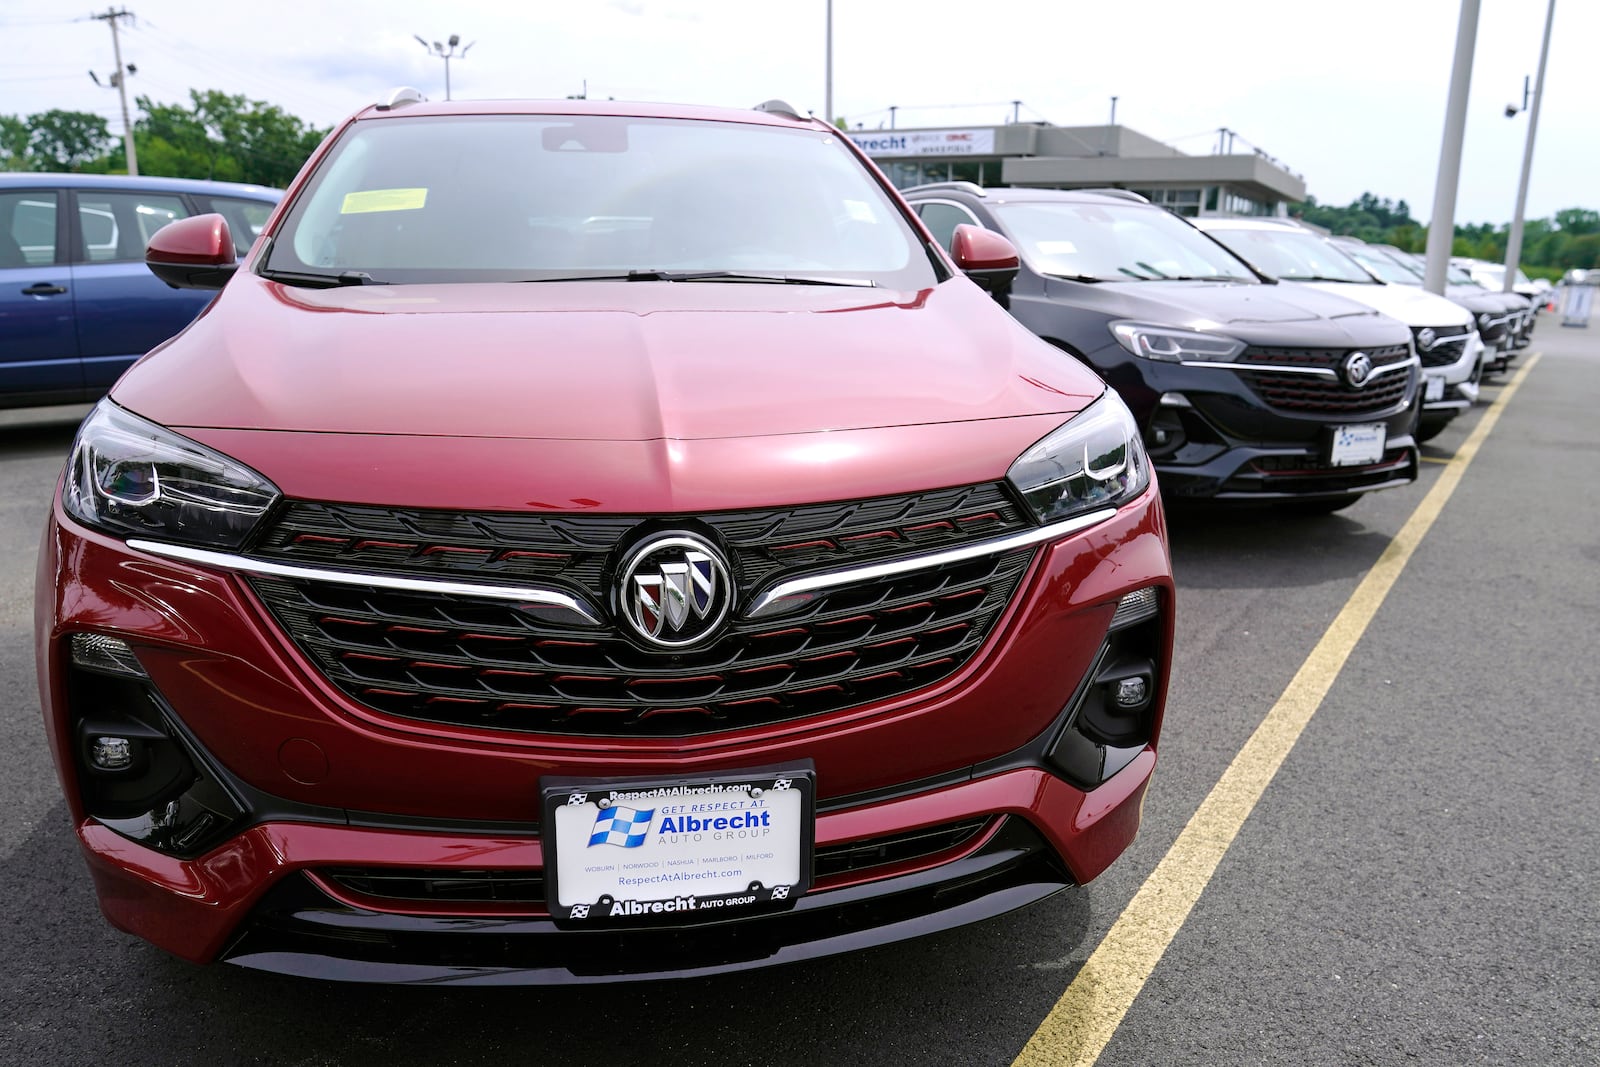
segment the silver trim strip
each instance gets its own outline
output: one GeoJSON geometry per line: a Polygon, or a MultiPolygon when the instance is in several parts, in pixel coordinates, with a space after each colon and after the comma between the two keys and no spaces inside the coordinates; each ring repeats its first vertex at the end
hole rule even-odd
{"type": "Polygon", "coordinates": [[[1328,368],[1288,366],[1281,365],[1204,361],[1184,361],[1181,366],[1241,371],[1256,371],[1295,374],[1325,378],[1335,380],[1339,379],[1336,371],[1328,368]]]}
{"type": "MultiPolygon", "coordinates": [[[[1238,363],[1201,361],[1186,362],[1181,365],[1188,367],[1197,367],[1241,371],[1251,371],[1312,376],[1337,381],[1341,380],[1336,370],[1328,368],[1291,366],[1270,364],[1238,363]]],[[[1420,365],[1420,360],[1413,356],[1404,361],[1375,366],[1366,381],[1397,371],[1420,365]]]]}
{"type": "Polygon", "coordinates": [[[833,572],[806,576],[779,583],[756,599],[742,615],[746,618],[759,618],[780,615],[803,606],[817,592],[995,554],[1063,537],[1103,522],[1116,514],[1116,508],[1106,508],[1057,523],[951,549],[833,572]]]}
{"type": "Polygon", "coordinates": [[[547,608],[569,613],[588,626],[599,627],[603,621],[588,604],[568,594],[546,588],[488,585],[473,583],[340,571],[334,569],[283,564],[227,553],[157,542],[130,539],[127,543],[130,548],[154,555],[217,568],[273,576],[404,591],[479,597],[547,608]]]}

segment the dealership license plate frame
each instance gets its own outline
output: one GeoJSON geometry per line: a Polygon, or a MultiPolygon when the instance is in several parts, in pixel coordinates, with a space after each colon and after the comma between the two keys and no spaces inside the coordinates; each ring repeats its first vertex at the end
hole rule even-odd
{"type": "Polygon", "coordinates": [[[1424,378],[1424,402],[1431,402],[1439,401],[1444,399],[1446,388],[1445,378],[1441,375],[1429,375],[1424,378]]]}
{"type": "Polygon", "coordinates": [[[1329,432],[1327,454],[1329,463],[1336,467],[1369,465],[1380,462],[1383,458],[1387,443],[1387,428],[1385,423],[1366,423],[1332,426],[1329,432]]]}
{"type": "MultiPolygon", "coordinates": [[[[541,783],[542,841],[547,907],[552,919],[562,926],[593,929],[653,922],[698,923],[790,908],[810,889],[815,848],[815,771],[809,766],[785,766],[667,778],[547,778],[541,783]],[[576,867],[570,858],[593,847],[627,849],[613,840],[591,847],[600,812],[623,805],[636,811],[648,806],[653,815],[643,834],[658,831],[665,818],[735,819],[745,808],[728,813],[669,810],[725,801],[763,804],[760,810],[775,811],[772,804],[796,809],[779,813],[778,857],[755,860],[743,883],[729,889],[724,878],[699,882],[717,891],[698,893],[695,881],[665,883],[660,887],[625,889],[619,882],[625,870],[596,874],[576,867]],[[563,857],[567,857],[567,888],[563,890],[563,857]]],[[[668,869],[652,868],[648,874],[700,871],[699,860],[738,842],[713,839],[684,845],[681,856],[697,863],[668,869]]],[[[701,829],[703,836],[734,831],[701,829]]]]}

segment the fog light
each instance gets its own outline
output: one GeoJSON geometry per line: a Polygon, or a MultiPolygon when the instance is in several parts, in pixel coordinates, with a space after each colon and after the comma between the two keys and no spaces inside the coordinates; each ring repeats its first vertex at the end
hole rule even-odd
{"type": "Polygon", "coordinates": [[[134,743],[128,738],[112,736],[98,736],[91,739],[90,746],[90,761],[95,768],[102,771],[113,772],[125,770],[134,764],[134,743]]]}
{"type": "Polygon", "coordinates": [[[1129,709],[1140,708],[1147,702],[1149,694],[1148,680],[1142,676],[1119,679],[1116,686],[1114,699],[1119,708],[1129,709]]]}
{"type": "Polygon", "coordinates": [[[71,637],[71,659],[76,666],[103,673],[144,678],[146,674],[130,646],[121,639],[102,634],[76,633],[71,637]]]}

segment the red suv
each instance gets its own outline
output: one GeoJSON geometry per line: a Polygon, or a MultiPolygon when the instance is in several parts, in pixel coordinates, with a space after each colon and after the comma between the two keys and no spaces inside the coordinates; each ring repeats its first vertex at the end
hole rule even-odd
{"type": "Polygon", "coordinates": [[[1018,268],[1006,239],[971,228],[945,254],[848,138],[775,102],[751,112],[596,102],[430,104],[403,92],[342,124],[310,161],[238,269],[225,219],[201,215],[161,230],[147,260],[171,284],[224,289],[205,315],[130,370],[80,428],[42,544],[36,645],[45,720],[79,839],[109,921],[183,957],[335,979],[554,982],[702,973],[823,955],[957,925],[1014,908],[1098,875],[1133,839],[1152,769],[1168,679],[1173,599],[1164,520],[1133,419],[1095,375],[1026,332],[984,293],[1018,268]]]}

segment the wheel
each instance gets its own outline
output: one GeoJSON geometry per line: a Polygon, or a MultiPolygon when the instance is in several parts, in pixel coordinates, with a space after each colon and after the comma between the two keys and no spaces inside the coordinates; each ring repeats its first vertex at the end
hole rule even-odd
{"type": "Polygon", "coordinates": [[[1342,496],[1314,499],[1276,502],[1275,506],[1281,513],[1298,516],[1313,517],[1331,514],[1354,504],[1362,494],[1356,493],[1342,496]]]}
{"type": "Polygon", "coordinates": [[[1416,440],[1420,443],[1429,441],[1442,432],[1454,416],[1454,412],[1442,416],[1425,414],[1419,419],[1415,433],[1416,440]]]}

